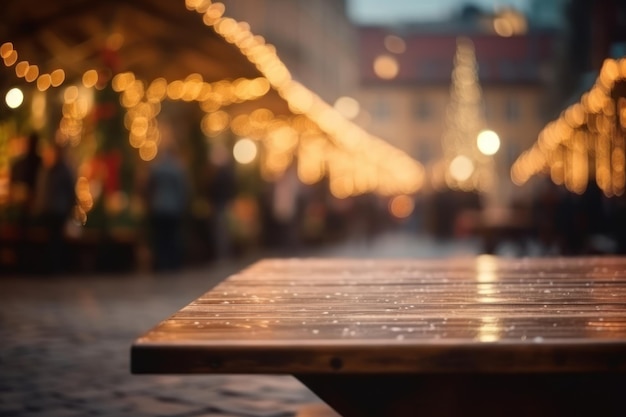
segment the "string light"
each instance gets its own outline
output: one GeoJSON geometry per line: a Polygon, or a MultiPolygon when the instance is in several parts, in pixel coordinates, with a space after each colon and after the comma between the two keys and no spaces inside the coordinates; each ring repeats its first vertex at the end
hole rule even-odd
{"type": "Polygon", "coordinates": [[[562,112],[559,118],[547,124],[540,133],[536,142],[531,148],[520,155],[511,167],[511,178],[516,185],[524,185],[531,177],[548,171],[553,182],[557,184],[564,184],[567,189],[579,194],[585,191],[592,172],[598,185],[605,195],[609,197],[624,194],[626,180],[624,140],[625,132],[624,124],[620,122],[622,113],[626,107],[626,97],[613,97],[616,83],[626,83],[626,58],[616,59],[606,59],[593,87],[581,97],[580,101],[570,106],[562,112]]]}
{"type": "MultiPolygon", "coordinates": [[[[169,82],[162,78],[147,82],[138,79],[130,72],[116,74],[111,80],[111,88],[120,94],[120,102],[126,110],[125,125],[129,132],[129,144],[138,149],[141,159],[150,160],[156,156],[160,139],[156,118],[160,110],[161,102],[167,99],[197,102],[206,115],[202,120],[202,130],[210,135],[218,134],[228,128],[236,134],[247,136],[264,147],[261,170],[265,178],[277,178],[298,156],[298,174],[303,182],[312,183],[321,179],[323,175],[333,175],[331,190],[336,196],[341,197],[368,192],[376,192],[386,195],[411,194],[417,192],[422,186],[424,175],[423,166],[403,152],[361,129],[307,88],[292,79],[290,72],[277,55],[275,47],[266,43],[263,37],[251,33],[249,24],[225,16],[225,5],[207,0],[185,0],[185,7],[202,15],[202,20],[227,42],[236,46],[249,61],[257,67],[263,77],[252,79],[221,80],[213,83],[206,83],[199,74],[192,74],[184,79],[169,82]],[[294,114],[290,117],[273,115],[268,109],[262,109],[245,118],[231,118],[223,108],[233,104],[259,99],[269,93],[272,88],[285,100],[294,114]]],[[[61,123],[61,132],[75,143],[81,135],[83,118],[87,107],[78,99],[74,85],[64,91],[64,118],[61,123]]],[[[35,83],[40,92],[67,83],[65,71],[60,68],[41,74],[38,66],[21,60],[16,67],[16,75],[35,83]]],[[[6,67],[16,65],[18,53],[10,41],[0,45],[0,54],[6,67]]],[[[82,75],[82,85],[91,89],[99,82],[97,69],[90,69],[82,75]]],[[[122,46],[123,38],[116,39],[116,45],[122,46]]]]}

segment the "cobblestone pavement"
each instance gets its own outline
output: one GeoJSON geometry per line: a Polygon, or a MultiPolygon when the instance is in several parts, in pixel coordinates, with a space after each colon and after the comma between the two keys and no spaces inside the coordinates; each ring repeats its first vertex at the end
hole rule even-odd
{"type": "MultiPolygon", "coordinates": [[[[129,348],[135,338],[209,289],[231,273],[254,261],[255,257],[224,264],[186,270],[172,275],[155,275],[144,273],[114,276],[100,275],[57,277],[1,277],[0,282],[0,417],[44,416],[50,417],[99,416],[131,417],[156,416],[197,417],[292,417],[302,405],[320,402],[315,396],[291,376],[233,375],[163,376],[131,375],[129,371],[129,348]]],[[[357,257],[420,257],[475,253],[476,245],[472,242],[445,244],[403,235],[386,235],[368,244],[345,244],[315,251],[311,256],[357,257]]]]}

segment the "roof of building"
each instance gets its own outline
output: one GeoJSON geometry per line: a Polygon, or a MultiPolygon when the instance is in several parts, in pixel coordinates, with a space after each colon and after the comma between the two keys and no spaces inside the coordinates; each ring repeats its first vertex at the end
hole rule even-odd
{"type": "Polygon", "coordinates": [[[549,31],[530,31],[524,34],[505,37],[492,33],[487,33],[466,25],[454,25],[448,22],[437,25],[418,25],[393,28],[368,26],[360,28],[361,81],[365,84],[407,84],[436,83],[449,84],[453,67],[453,62],[459,37],[469,38],[474,43],[479,78],[482,83],[541,83],[544,77],[543,68],[554,53],[554,33],[549,31]],[[376,75],[373,66],[374,59],[382,55],[390,55],[397,61],[399,68],[398,75],[388,80],[382,79],[376,75]],[[385,38],[390,35],[398,36],[404,41],[405,51],[400,53],[392,53],[385,47],[385,38]]]}
{"type": "MultiPolygon", "coordinates": [[[[187,9],[184,0],[172,1],[134,0],[58,0],[47,2],[36,0],[8,0],[3,3],[2,20],[0,24],[0,39],[11,42],[19,55],[18,60],[37,65],[41,74],[62,67],[68,80],[79,79],[88,69],[108,67],[115,73],[129,71],[148,82],[161,77],[169,81],[183,79],[192,74],[200,74],[207,83],[227,79],[246,78],[251,79],[263,76],[253,63],[234,45],[227,42],[212,29],[203,23],[203,16],[187,9]]],[[[0,72],[0,87],[7,87],[15,82],[15,74],[8,68],[0,72]]],[[[264,100],[271,100],[275,111],[288,112],[286,105],[277,95],[270,92],[264,100]]]]}

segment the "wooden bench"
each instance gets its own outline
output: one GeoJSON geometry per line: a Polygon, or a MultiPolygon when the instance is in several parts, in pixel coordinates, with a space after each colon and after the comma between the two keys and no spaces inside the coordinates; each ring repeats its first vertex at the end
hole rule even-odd
{"type": "Polygon", "coordinates": [[[165,374],[238,373],[293,374],[343,416],[626,416],[626,258],[561,258],[509,259],[481,256],[465,259],[411,260],[316,259],[264,260],[234,275],[136,340],[131,349],[131,372],[165,374]]]}

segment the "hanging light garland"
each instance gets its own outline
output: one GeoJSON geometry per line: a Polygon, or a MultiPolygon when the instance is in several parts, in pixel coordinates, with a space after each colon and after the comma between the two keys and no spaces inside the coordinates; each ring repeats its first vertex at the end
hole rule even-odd
{"type": "Polygon", "coordinates": [[[563,185],[570,191],[580,194],[584,192],[591,177],[595,177],[595,181],[607,197],[623,195],[625,188],[625,177],[626,95],[624,91],[626,84],[626,58],[605,60],[593,87],[581,97],[580,101],[570,106],[562,112],[559,118],[549,123],[539,134],[537,142],[529,149],[521,154],[511,167],[511,178],[516,185],[523,185],[532,177],[541,173],[548,173],[555,184],[563,185]]]}
{"type": "MultiPolygon", "coordinates": [[[[202,14],[204,24],[235,46],[261,72],[262,77],[251,79],[222,80],[214,83],[205,82],[200,74],[192,74],[182,80],[168,81],[161,77],[147,83],[139,79],[131,72],[119,73],[112,77],[111,86],[120,96],[120,102],[126,110],[124,124],[129,133],[129,144],[137,149],[141,158],[147,162],[156,156],[160,139],[157,118],[164,100],[178,100],[197,103],[206,114],[201,123],[202,130],[209,136],[214,136],[228,128],[237,135],[250,137],[261,143],[265,149],[261,169],[265,179],[276,179],[297,157],[299,178],[305,183],[310,184],[320,180],[324,175],[329,175],[331,192],[339,198],[373,191],[385,195],[410,194],[417,192],[422,187],[424,172],[422,165],[386,142],[371,135],[348,120],[318,96],[292,78],[290,72],[278,57],[274,47],[266,43],[263,37],[251,33],[249,25],[224,16],[225,8],[223,3],[206,0],[185,0],[186,8],[202,14]],[[273,88],[285,100],[293,116],[275,116],[269,109],[259,109],[251,114],[232,118],[223,107],[263,97],[273,88]]],[[[41,91],[61,86],[66,82],[65,71],[59,68],[47,73],[41,73],[37,65],[18,60],[18,53],[10,41],[0,46],[0,56],[7,67],[15,66],[16,75],[35,85],[41,91]]],[[[80,141],[82,122],[86,108],[79,99],[64,99],[64,116],[59,130],[74,144],[80,141]]],[[[102,88],[96,69],[83,73],[82,82],[85,88],[102,88]]]]}

